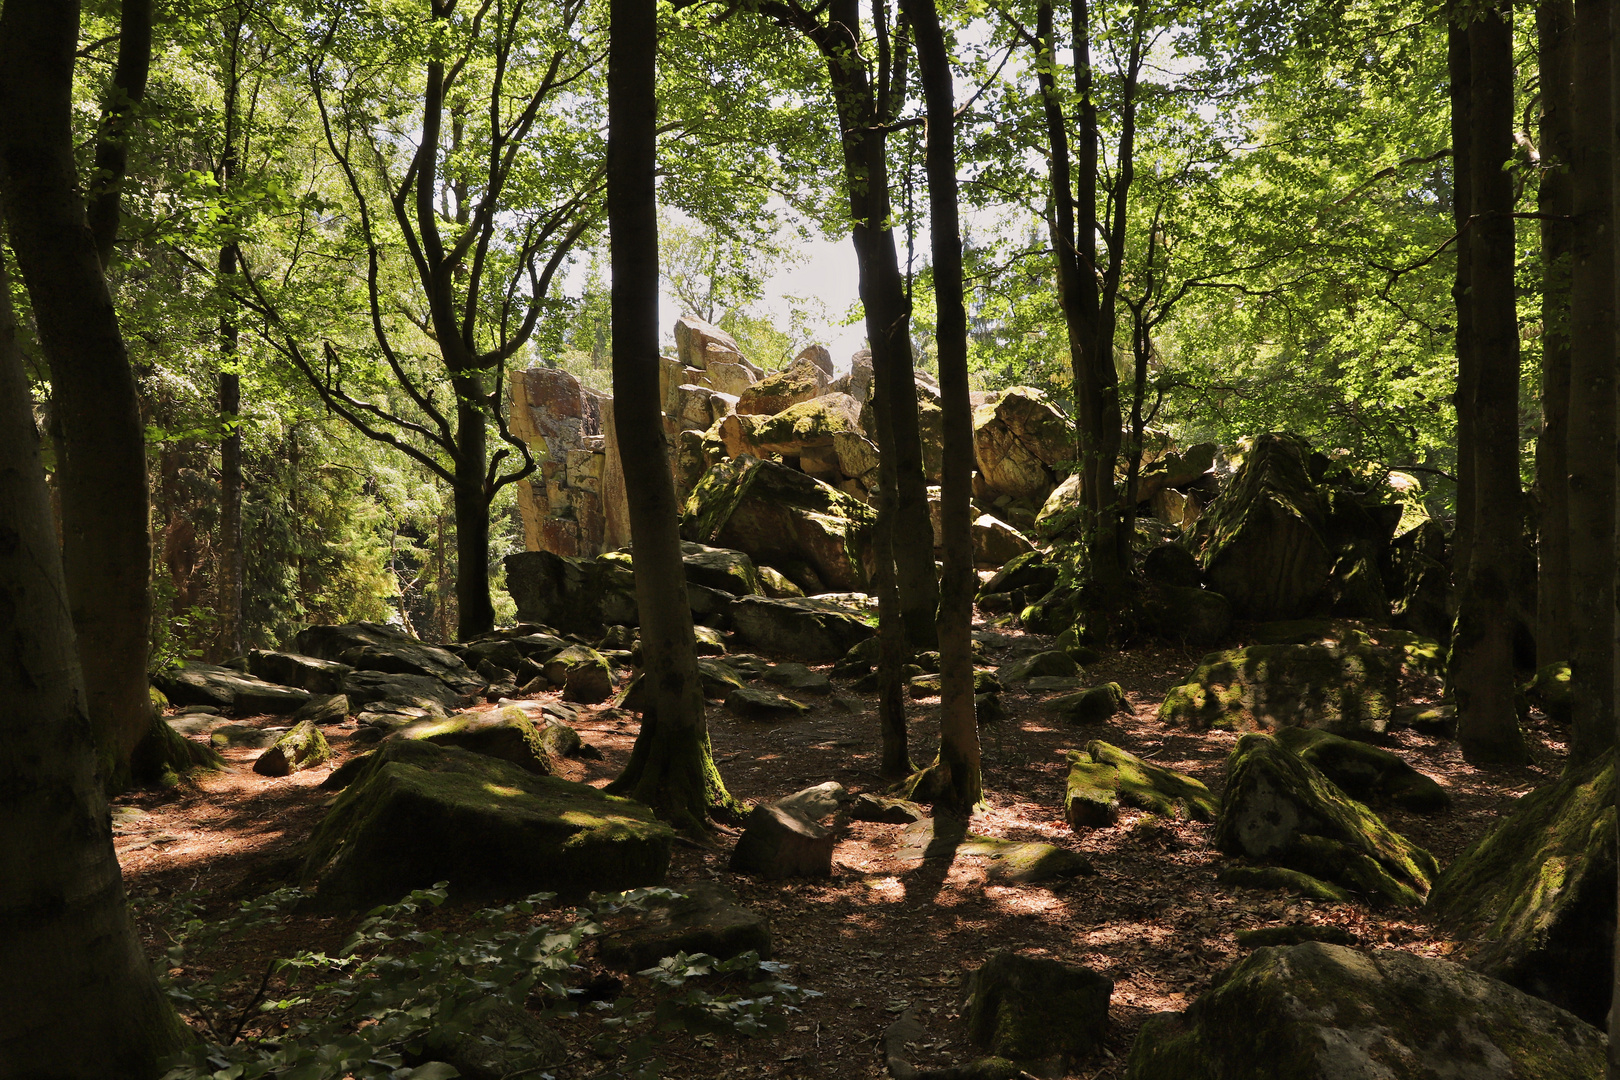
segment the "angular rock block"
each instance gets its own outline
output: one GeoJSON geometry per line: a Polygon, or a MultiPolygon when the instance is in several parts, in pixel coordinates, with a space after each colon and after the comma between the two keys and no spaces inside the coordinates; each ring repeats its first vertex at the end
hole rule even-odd
{"type": "Polygon", "coordinates": [[[735,847],[729,865],[732,870],[755,874],[768,879],[830,877],[835,838],[830,831],[814,823],[802,814],[769,804],[755,806],[746,820],[744,830],[735,847]]]}

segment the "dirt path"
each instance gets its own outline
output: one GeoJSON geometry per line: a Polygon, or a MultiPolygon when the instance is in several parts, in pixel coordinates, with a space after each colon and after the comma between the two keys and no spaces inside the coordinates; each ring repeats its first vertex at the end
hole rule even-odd
{"type": "MultiPolygon", "coordinates": [[[[772,919],[777,958],[792,963],[792,981],[825,995],[808,1001],[785,1035],[751,1040],[671,1038],[672,1076],[846,1078],[884,1075],[874,1049],[883,1028],[902,1010],[914,1007],[930,1038],[918,1046],[918,1066],[958,1063],[973,1056],[954,1020],[961,976],[1000,949],[1018,949],[1088,966],[1116,980],[1107,1047],[1070,1075],[1087,1080],[1118,1078],[1137,1027],[1151,1012],[1183,1008],[1240,954],[1233,935],[1240,929],[1290,922],[1336,923],[1353,932],[1363,946],[1444,956],[1454,948],[1411,913],[1393,913],[1218,886],[1209,827],[1124,811],[1118,827],[1075,834],[1061,818],[1067,768],[1062,752],[1097,738],[1198,777],[1218,793],[1234,735],[1167,730],[1155,719],[1160,700],[1198,658],[1184,649],[1146,648],[1108,657],[1086,671],[1087,682],[1117,681],[1126,689],[1135,714],[1088,726],[1063,726],[1045,708],[1052,695],[1007,692],[1008,722],[984,730],[986,808],[971,821],[974,832],[1011,839],[1047,841],[1088,854],[1097,873],[1049,887],[990,882],[974,859],[924,864],[899,850],[903,826],[853,822],[839,838],[830,881],[761,882],[726,870],[730,835],[714,850],[677,844],[668,885],[716,878],[772,919]]],[[[318,789],[329,768],[269,780],[250,771],[258,750],[230,750],[231,770],[174,792],[119,800],[116,846],[154,954],[164,942],[158,918],[176,895],[200,899],[211,915],[295,878],[300,846],[333,796],[318,789]]],[[[831,779],[854,791],[881,791],[874,705],[841,683],[803,719],[777,724],[739,720],[721,706],[709,710],[714,749],[731,792],[750,801],[772,798],[831,779]]],[[[1404,732],[1391,747],[1453,791],[1456,807],[1431,819],[1391,810],[1385,820],[1446,863],[1481,834],[1512,799],[1558,774],[1565,747],[1540,718],[1533,729],[1539,766],[1528,770],[1477,770],[1464,763],[1454,743],[1404,732]]],[[[563,775],[600,786],[619,772],[634,739],[635,717],[594,706],[575,725],[603,759],[568,762],[563,775]]],[[[340,919],[296,915],[281,937],[233,943],[214,961],[260,970],[269,955],[336,944],[349,925],[340,919]]],[[[937,698],[913,702],[912,758],[926,762],[937,743],[937,698]]],[[[339,763],[365,747],[339,727],[328,731],[339,763]]],[[[1037,643],[1017,634],[996,661],[1037,643]]],[[[588,1076],[596,1068],[581,1066],[558,1076],[588,1076]]]]}

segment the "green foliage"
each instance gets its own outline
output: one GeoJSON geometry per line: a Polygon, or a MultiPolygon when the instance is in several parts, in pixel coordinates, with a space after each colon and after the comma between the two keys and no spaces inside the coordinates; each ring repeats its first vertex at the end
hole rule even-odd
{"type": "MultiPolygon", "coordinates": [[[[568,988],[585,940],[601,931],[600,919],[677,895],[664,888],[598,896],[581,909],[552,909],[550,893],[468,914],[457,931],[424,928],[424,916],[444,903],[447,894],[442,884],[370,911],[336,954],[307,951],[272,961],[245,1004],[231,999],[243,973],[228,969],[197,981],[174,973],[201,961],[219,941],[271,927],[304,898],[300,889],[283,889],[249,902],[229,918],[209,922],[189,899],[176,902],[166,914],[177,922],[160,971],[168,995],[182,1013],[196,1019],[206,1038],[172,1060],[163,1080],[248,1080],[267,1076],[311,1080],[345,1077],[432,1080],[458,1075],[431,1056],[468,1035],[479,1039],[478,1024],[498,1009],[536,1007],[542,1020],[561,1023],[580,1015],[568,988]]],[[[722,961],[705,954],[678,954],[643,972],[656,996],[653,1009],[638,1009],[630,996],[591,1006],[603,1016],[590,1050],[605,1063],[599,1077],[654,1080],[665,1070],[658,1054],[662,1035],[684,1030],[702,1036],[780,1032],[799,1001],[816,993],[783,982],[784,965],[763,962],[752,952],[722,961]]],[[[538,1051],[514,1036],[508,1049],[538,1051]]]]}

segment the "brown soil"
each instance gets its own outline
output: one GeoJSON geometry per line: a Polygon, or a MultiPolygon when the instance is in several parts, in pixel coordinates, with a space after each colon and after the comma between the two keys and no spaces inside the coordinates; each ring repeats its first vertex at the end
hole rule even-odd
{"type": "MultiPolygon", "coordinates": [[[[1221,788],[1222,764],[1236,736],[1168,729],[1155,719],[1159,702],[1198,659],[1192,650],[1150,646],[1110,656],[1086,670],[1087,682],[1118,681],[1127,691],[1135,714],[1084,727],[1064,726],[1047,714],[1049,695],[1006,692],[1009,722],[983,731],[986,805],[970,822],[974,832],[1012,839],[1045,841],[1087,853],[1097,872],[1051,887],[990,882],[976,859],[924,863],[899,851],[902,826],[852,822],[840,833],[831,880],[762,882],[726,869],[733,832],[722,830],[713,847],[678,843],[667,885],[717,878],[772,920],[777,959],[791,964],[790,981],[823,995],[807,1001],[784,1035],[751,1039],[669,1037],[670,1076],[861,1078],[885,1075],[876,1047],[883,1031],[904,1009],[914,1009],[928,1033],[913,1062],[923,1068],[974,1058],[956,1018],[962,976],[998,950],[1016,949],[1088,966],[1116,980],[1107,1045],[1067,1075],[1085,1080],[1120,1078],[1135,1030],[1150,1013],[1184,1008],[1241,954],[1233,935],[1241,929],[1296,922],[1336,923],[1353,932],[1363,946],[1444,956],[1457,946],[1423,924],[1419,913],[1313,903],[1282,894],[1229,889],[1215,883],[1222,857],[1210,847],[1208,826],[1125,811],[1117,827],[1074,833],[1062,819],[1066,750],[1098,737],[1221,788]]],[[[211,916],[296,878],[300,846],[333,796],[317,788],[330,767],[273,780],[250,771],[257,750],[229,750],[230,769],[167,793],[145,793],[118,800],[146,815],[120,814],[115,844],[153,956],[167,944],[165,917],[177,896],[200,900],[211,916]]],[[[853,791],[881,792],[874,701],[839,684],[830,697],[802,699],[815,708],[805,719],[782,723],[747,722],[714,705],[709,718],[715,753],[732,793],[761,801],[832,779],[853,791]]],[[[1454,793],[1455,808],[1432,818],[1386,810],[1385,820],[1446,863],[1482,834],[1514,799],[1558,774],[1564,752],[1563,735],[1533,716],[1536,765],[1526,770],[1477,769],[1464,762],[1455,743],[1403,731],[1390,746],[1454,793]]],[[[339,945],[354,920],[295,914],[278,933],[222,944],[217,954],[188,960],[192,976],[231,964],[258,973],[273,956],[339,945]]],[[[566,762],[564,776],[602,786],[623,767],[637,730],[634,716],[592,706],[576,727],[603,758],[566,762]]],[[[937,699],[912,702],[912,759],[928,761],[938,740],[937,699]]],[[[558,1077],[590,1077],[601,1067],[581,1046],[590,1021],[561,1025],[578,1059],[558,1077]]],[[[338,763],[366,749],[342,727],[327,730],[338,763]]],[[[1019,634],[991,658],[1004,660],[1041,640],[1019,634]]],[[[286,722],[264,716],[250,722],[269,727],[286,722]]],[[[1410,689],[1418,699],[1433,688],[1416,682],[1410,689]]]]}

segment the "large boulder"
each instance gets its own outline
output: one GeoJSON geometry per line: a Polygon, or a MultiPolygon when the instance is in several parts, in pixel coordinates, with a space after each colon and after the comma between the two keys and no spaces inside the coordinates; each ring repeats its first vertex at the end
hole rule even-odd
{"type": "Polygon", "coordinates": [[[986,513],[978,516],[971,525],[971,536],[974,565],[981,568],[999,568],[1018,556],[1034,551],[1031,541],[1017,530],[993,515],[986,513]]]}
{"type": "Polygon", "coordinates": [[[1436,781],[1416,769],[1397,755],[1364,742],[1343,738],[1324,731],[1306,728],[1284,728],[1275,733],[1278,742],[1318,769],[1351,797],[1368,804],[1389,804],[1417,812],[1435,812],[1451,807],[1451,797],[1436,781]]]}
{"type": "Polygon", "coordinates": [[[348,665],[315,657],[283,652],[268,652],[253,650],[248,654],[248,671],[257,678],[283,686],[296,687],[317,694],[330,694],[340,692],[343,678],[352,670],[348,665]]]}
{"type": "Polygon", "coordinates": [[[1455,617],[1455,599],[1452,592],[1450,564],[1444,527],[1432,520],[1424,520],[1394,538],[1389,549],[1389,566],[1384,576],[1393,600],[1393,626],[1441,640],[1449,637],[1455,617]]]}
{"type": "MultiPolygon", "coordinates": [[[[1205,647],[1219,643],[1230,635],[1233,618],[1231,605],[1222,594],[1195,586],[1183,586],[1150,581],[1140,594],[1139,609],[1144,626],[1159,638],[1169,641],[1205,647]]],[[[1159,550],[1183,550],[1165,544],[1159,550]]]]}
{"type": "Polygon", "coordinates": [[[421,641],[402,630],[376,623],[361,622],[352,624],[312,626],[300,632],[295,639],[298,651],[307,655],[346,664],[357,670],[436,677],[459,693],[474,693],[488,684],[447,649],[421,641]]]}
{"type": "Polygon", "coordinates": [[[864,435],[860,420],[861,405],[851,396],[841,393],[829,393],[791,406],[771,416],[753,429],[752,436],[755,445],[767,452],[790,457],[800,457],[811,450],[832,447],[835,436],[842,434],[864,435]]]}
{"type": "Polygon", "coordinates": [[[405,675],[371,671],[355,671],[344,678],[343,694],[347,699],[351,710],[358,713],[381,703],[423,710],[431,715],[440,715],[460,707],[463,698],[438,679],[417,675],[405,675]]]}
{"type": "Polygon", "coordinates": [[[1198,443],[1184,451],[1169,451],[1141,469],[1138,482],[1138,501],[1145,502],[1152,500],[1156,494],[1166,489],[1186,488],[1196,483],[1213,468],[1217,451],[1215,443],[1198,443]]]}
{"type": "Polygon", "coordinates": [[[490,712],[466,712],[443,718],[426,718],[404,726],[390,735],[389,739],[426,741],[445,747],[453,747],[505,761],[537,775],[549,775],[553,772],[551,758],[541,731],[522,708],[507,706],[490,712]]]}
{"type": "Polygon", "coordinates": [[[793,563],[806,563],[826,589],[844,591],[863,589],[868,575],[864,562],[875,514],[864,502],[779,463],[744,457],[716,463],[703,477],[686,503],[681,532],[688,541],[746,552],[753,560],[785,571],[793,563]]]}
{"type": "Polygon", "coordinates": [[[302,869],[303,881],[317,883],[317,901],[332,907],[361,908],[397,899],[412,890],[447,880],[454,895],[464,899],[505,899],[548,890],[570,897],[660,884],[668,867],[674,833],[644,805],[552,776],[539,776],[502,760],[417,740],[393,740],[373,754],[314,831],[302,869]]]}
{"type": "Polygon", "coordinates": [[[1266,734],[1243,735],[1226,763],[1226,780],[1213,843],[1223,853],[1284,866],[1350,888],[1377,902],[1420,907],[1440,869],[1431,854],[1391,830],[1366,807],[1350,798],[1322,773],[1266,734]]]}
{"type": "Polygon", "coordinates": [[[809,361],[802,361],[791,365],[786,370],[769,375],[749,386],[740,394],[736,409],[737,413],[773,416],[801,402],[809,401],[827,393],[829,381],[825,372],[809,361]]]}
{"type": "Polygon", "coordinates": [[[230,668],[193,662],[174,669],[156,673],[151,680],[175,706],[200,705],[233,710],[243,715],[271,714],[284,715],[292,713],[309,701],[312,695],[306,690],[274,684],[230,668]]]}
{"type": "Polygon", "coordinates": [[[682,315],[673,325],[678,360],[685,366],[705,369],[711,361],[739,364],[742,359],[740,348],[734,337],[722,329],[696,316],[682,315]]]}
{"type": "Polygon", "coordinates": [[[746,553],[687,542],[681,544],[683,565],[688,582],[736,595],[760,594],[764,591],[758,568],[746,553]]]}
{"type": "Polygon", "coordinates": [[[837,601],[814,598],[790,598],[772,599],[760,596],[741,597],[731,606],[730,613],[735,633],[749,647],[771,654],[792,656],[811,664],[838,661],[857,643],[875,635],[875,628],[863,617],[837,601]]]}
{"type": "Polygon", "coordinates": [[[1593,1024],[1602,1024],[1610,1007],[1616,919],[1615,774],[1612,753],[1522,797],[1489,834],[1461,855],[1437,882],[1427,905],[1433,921],[1466,945],[1470,966],[1572,1011],[1593,1024]]]}
{"type": "Polygon", "coordinates": [[[1323,605],[1334,556],[1323,539],[1327,509],[1307,467],[1311,451],[1303,439],[1290,434],[1275,433],[1258,437],[1247,449],[1241,466],[1206,517],[1211,532],[1202,556],[1209,587],[1229,598],[1239,618],[1258,619],[1290,618],[1308,614],[1323,605]]]}
{"type": "MultiPolygon", "coordinates": [[[[967,978],[962,1016],[971,1043],[997,1057],[1020,1063],[1062,1065],[1087,1056],[1099,1046],[1107,1030],[1109,1005],[1114,981],[1086,967],[1071,965],[1047,958],[1000,951],[967,978]]],[[[1043,1070],[1039,1075],[1055,1075],[1043,1070]]]]}
{"type": "Polygon", "coordinates": [[[1003,392],[994,400],[977,408],[973,417],[975,461],[980,475],[991,491],[1017,498],[1046,498],[1055,483],[1054,465],[1074,456],[1074,432],[1067,418],[1048,401],[1042,391],[1028,387],[1014,387],[1003,392]]]}
{"type": "Polygon", "coordinates": [[[1071,760],[1077,762],[1089,761],[1112,770],[1118,778],[1114,786],[1120,802],[1164,817],[1180,817],[1202,822],[1213,822],[1217,815],[1217,805],[1212,793],[1203,782],[1187,774],[1152,764],[1102,740],[1091,740],[1083,752],[1070,752],[1071,760]]]}
{"type": "Polygon", "coordinates": [[[1362,633],[1347,629],[1338,640],[1309,644],[1258,645],[1206,655],[1185,683],[1169,692],[1158,714],[1163,722],[1200,729],[1214,727],[1240,731],[1298,726],[1317,728],[1348,737],[1379,735],[1389,729],[1404,658],[1400,649],[1377,646],[1362,633]]]}
{"type": "Polygon", "coordinates": [[[544,551],[525,551],[506,556],[507,588],[517,606],[518,619],[542,624],[569,634],[599,635],[606,625],[637,625],[640,617],[635,595],[633,565],[627,552],[608,552],[594,559],[563,556],[544,551]]]}
{"type": "Polygon", "coordinates": [[[254,772],[273,777],[281,777],[326,763],[331,757],[330,747],[317,726],[311,721],[306,720],[299,723],[278,737],[275,741],[254,763],[254,772]]]}
{"type": "Polygon", "coordinates": [[[1446,1077],[1470,1080],[1598,1080],[1605,1075],[1606,1043],[1601,1032],[1565,1011],[1463,967],[1394,950],[1365,953],[1337,945],[1311,941],[1291,947],[1262,947],[1228,970],[1185,1012],[1149,1016],[1134,1044],[1125,1073],[1126,1080],[1424,1080],[1446,1077]]]}

